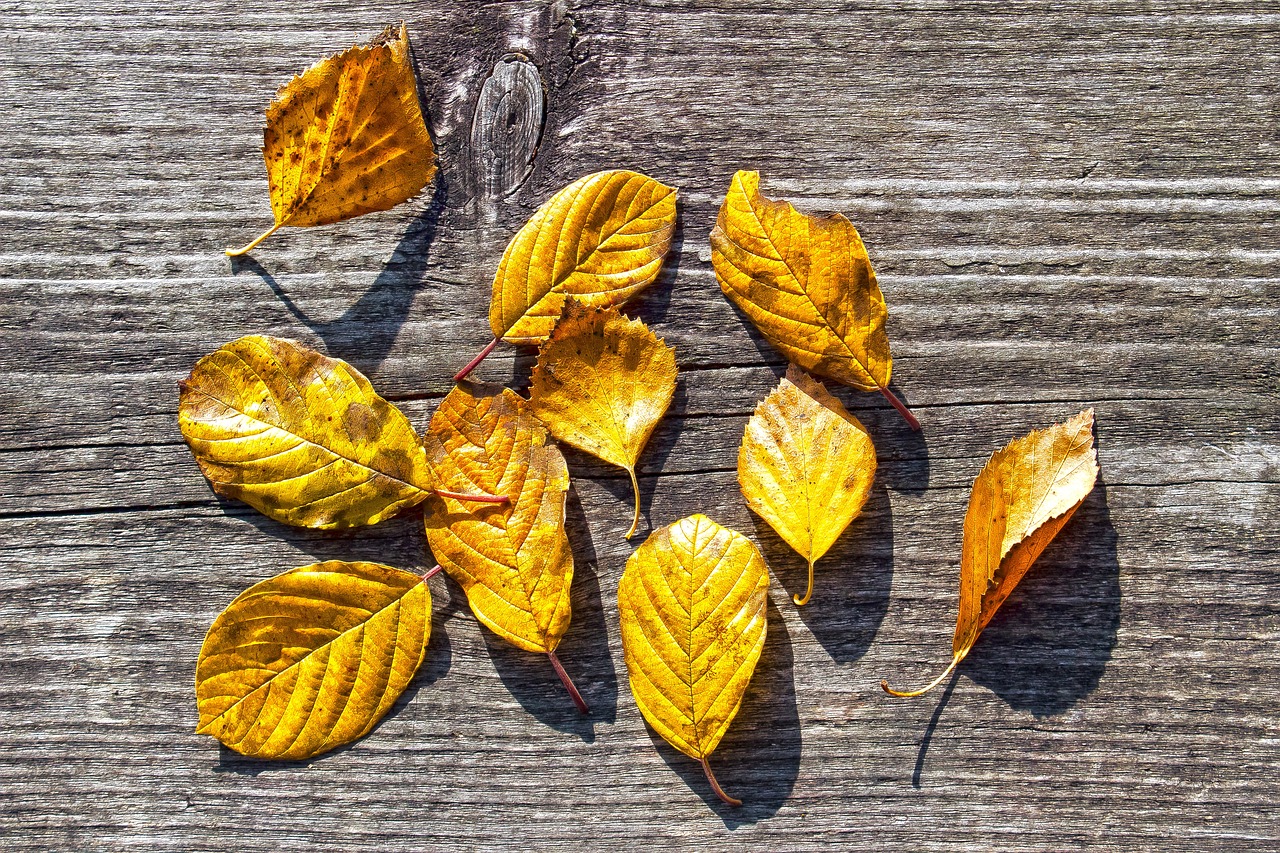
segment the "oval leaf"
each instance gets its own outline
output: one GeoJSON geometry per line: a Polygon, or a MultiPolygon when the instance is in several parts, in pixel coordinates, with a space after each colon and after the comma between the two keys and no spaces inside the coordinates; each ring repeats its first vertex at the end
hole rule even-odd
{"type": "Polygon", "coordinates": [[[513,238],[506,249],[494,281],[489,321],[495,337],[516,344],[536,344],[546,339],[562,313],[565,301],[570,295],[589,305],[603,307],[622,303],[656,279],[674,233],[677,191],[647,176],[623,169],[596,173],[577,180],[552,196],[513,238]]]}
{"type": "Polygon", "coordinates": [[[820,384],[792,364],[776,389],[758,405],[746,428],[738,458],[738,480],[747,504],[808,562],[808,585],[804,595],[792,597],[798,606],[807,603],[813,591],[813,564],[824,555],[863,507],[869,495],[876,469],[876,457],[873,442],[863,425],[820,384]]]}
{"type": "Polygon", "coordinates": [[[228,251],[232,256],[248,252],[282,226],[305,227],[332,223],[376,211],[387,210],[417,195],[432,179],[435,172],[433,144],[421,112],[406,28],[390,27],[368,46],[355,46],[315,64],[284,86],[267,108],[263,151],[267,169],[275,224],[267,233],[242,249],[228,251]]]}
{"type": "Polygon", "coordinates": [[[616,308],[587,308],[570,299],[563,316],[541,349],[533,372],[530,398],[533,411],[556,438],[627,471],[631,479],[635,505],[633,523],[625,538],[631,538],[638,524],[640,504],[635,472],[636,460],[674,396],[677,371],[674,350],[656,337],[642,321],[625,319],[616,308]]]}
{"type": "Polygon", "coordinates": [[[387,713],[412,679],[423,659],[430,632],[431,596],[421,576],[374,563],[332,561],[297,568],[257,584],[240,595],[217,617],[204,641],[197,666],[196,689],[200,720],[197,732],[210,735],[237,752],[260,758],[305,759],[363,736],[387,713]]]}
{"type": "Polygon", "coordinates": [[[967,656],[984,628],[1041,553],[1064,526],[1092,490],[1099,470],[1093,440],[1094,410],[1088,409],[1067,421],[1016,439],[993,455],[975,481],[964,523],[959,607],[951,664],[935,681],[920,690],[905,693],[883,688],[894,695],[919,695],[939,683],[967,656]]]}
{"type": "Polygon", "coordinates": [[[618,598],[623,645],[632,693],[646,721],[672,746],[700,762],[718,796],[727,802],[736,803],[719,789],[707,761],[735,716],[765,642],[768,577],[764,560],[749,539],[698,514],[654,532],[631,556],[619,585],[618,598]]]}
{"type": "Polygon", "coordinates": [[[766,199],[758,190],[759,173],[740,170],[734,177],[711,234],[713,264],[722,292],[752,321],[768,341],[794,364],[865,391],[880,390],[917,430],[920,425],[889,390],[892,362],[885,324],[887,308],[861,238],[849,220],[837,212],[822,218],[801,214],[789,202],[766,199]]]}
{"type": "Polygon", "coordinates": [[[334,528],[374,524],[424,500],[433,483],[420,440],[403,414],[376,393],[361,372],[342,361],[328,358],[298,342],[253,334],[239,339],[200,360],[180,387],[179,426],[203,473],[218,493],[244,501],[270,517],[289,524],[318,528],[334,528]]]}
{"type": "Polygon", "coordinates": [[[528,403],[510,390],[469,384],[455,387],[441,403],[433,417],[425,442],[442,486],[459,491],[495,489],[508,496],[508,504],[473,507],[450,498],[435,498],[426,505],[426,533],[432,552],[443,568],[462,586],[477,619],[507,641],[530,652],[554,652],[568,626],[570,617],[569,589],[573,573],[573,557],[564,527],[564,508],[570,480],[562,454],[549,439],[545,426],[528,410],[528,403]]]}

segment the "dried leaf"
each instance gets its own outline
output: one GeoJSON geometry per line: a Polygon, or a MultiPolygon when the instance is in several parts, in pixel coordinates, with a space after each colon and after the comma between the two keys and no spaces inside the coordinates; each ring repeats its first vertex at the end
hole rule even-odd
{"type": "Polygon", "coordinates": [[[563,316],[542,347],[533,374],[530,395],[533,412],[558,439],[629,472],[634,494],[633,524],[625,537],[630,539],[639,523],[640,503],[635,468],[639,455],[674,396],[677,373],[674,350],[656,337],[642,321],[625,319],[616,308],[586,308],[571,298],[563,316]]]}
{"type": "Polygon", "coordinates": [[[250,251],[282,226],[306,227],[333,223],[371,212],[387,210],[417,195],[434,178],[434,148],[422,115],[406,29],[389,27],[368,46],[355,46],[315,64],[283,86],[267,109],[263,151],[267,169],[275,224],[267,232],[243,248],[226,252],[233,256],[250,251]]]}
{"type": "Polygon", "coordinates": [[[944,673],[920,691],[894,692],[882,681],[882,687],[894,696],[916,696],[939,684],[968,654],[980,634],[1040,554],[1072,516],[1095,485],[1098,469],[1093,439],[1094,412],[1090,408],[1067,421],[1016,439],[993,455],[975,481],[964,525],[958,621],[953,641],[953,660],[944,673]]]}
{"type": "Polygon", "coordinates": [[[263,758],[305,759],[363,736],[385,715],[412,679],[424,657],[430,631],[431,595],[421,576],[374,563],[332,561],[296,568],[257,584],[238,596],[215,620],[203,644],[197,666],[196,689],[200,720],[197,730],[246,755],[263,758]]]}
{"type": "MultiPolygon", "coordinates": [[[[378,395],[363,374],[341,360],[328,358],[296,341],[250,334],[201,359],[180,387],[179,426],[201,469],[217,493],[242,500],[272,518],[289,524],[318,528],[338,528],[374,524],[424,500],[435,484],[419,439],[403,413],[378,395]]],[[[506,500],[489,495],[472,495],[471,500],[506,500]]]]}
{"type": "Polygon", "coordinates": [[[424,442],[441,484],[455,490],[499,492],[510,497],[507,505],[472,507],[451,498],[433,498],[426,506],[426,534],[433,554],[448,574],[463,587],[475,618],[502,638],[527,652],[546,653],[582,713],[587,709],[554,654],[570,622],[570,587],[574,569],[572,551],[564,528],[565,504],[570,481],[563,456],[549,439],[546,428],[529,410],[528,403],[509,389],[467,384],[453,388],[437,409],[424,442]]]}
{"type": "Polygon", "coordinates": [[[545,340],[562,314],[565,301],[571,296],[589,306],[604,307],[623,303],[656,279],[674,233],[677,190],[646,176],[627,170],[610,170],[586,176],[561,189],[542,206],[508,244],[494,280],[489,320],[495,339],[454,378],[462,379],[502,340],[516,344],[538,344],[545,340]]]}
{"type": "Polygon", "coordinates": [[[889,389],[892,361],[885,325],[887,309],[861,238],[849,220],[837,212],[822,218],[801,214],[789,202],[769,200],[758,193],[759,173],[739,170],[732,182],[711,235],[713,265],[723,293],[751,320],[770,343],[796,365],[865,391],[879,390],[917,430],[918,422],[889,389]]]}
{"type": "Polygon", "coordinates": [[[698,513],[654,532],[630,557],[619,585],[618,598],[623,645],[632,693],[645,719],[668,743],[700,762],[714,792],[728,804],[741,805],[721,790],[707,762],[736,714],[765,642],[768,575],[763,558],[749,539],[698,513]]]}
{"type": "Polygon", "coordinates": [[[824,387],[792,364],[776,389],[758,405],[746,428],[738,459],[738,482],[749,507],[769,523],[780,536],[808,562],[808,583],[804,596],[792,596],[797,606],[807,603],[813,591],[813,564],[824,555],[866,503],[877,468],[873,442],[862,424],[824,387]]]}

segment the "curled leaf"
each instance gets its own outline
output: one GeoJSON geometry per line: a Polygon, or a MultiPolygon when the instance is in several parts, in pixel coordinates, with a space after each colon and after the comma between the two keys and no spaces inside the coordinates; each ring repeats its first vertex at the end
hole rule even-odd
{"type": "Polygon", "coordinates": [[[284,225],[300,227],[328,224],[376,211],[387,210],[417,195],[434,178],[434,148],[420,108],[406,27],[387,27],[369,46],[355,46],[315,64],[283,86],[267,109],[263,151],[268,175],[275,225],[244,248],[226,251],[233,256],[248,252],[284,225]]]}
{"type": "Polygon", "coordinates": [[[604,309],[585,307],[570,299],[563,316],[541,348],[532,377],[530,399],[533,412],[558,439],[629,472],[634,496],[633,524],[625,537],[630,539],[639,523],[640,503],[635,468],[639,455],[674,396],[677,370],[674,350],[656,337],[642,321],[624,318],[615,307],[604,309]]]}
{"type": "Polygon", "coordinates": [[[561,189],[542,205],[508,244],[494,280],[489,318],[495,340],[454,378],[463,379],[501,340],[516,344],[537,344],[545,340],[560,317],[567,298],[574,297],[588,306],[605,307],[625,302],[657,277],[674,233],[677,190],[644,175],[625,170],[611,170],[588,175],[561,189]]]}
{"type": "Polygon", "coordinates": [[[837,212],[820,218],[799,213],[789,202],[766,199],[758,190],[759,173],[740,170],[734,177],[711,234],[713,266],[722,291],[752,321],[771,344],[796,365],[865,391],[879,390],[916,430],[919,423],[888,388],[893,363],[885,326],[887,308],[861,238],[849,220],[837,212]]]}
{"type": "Polygon", "coordinates": [[[433,554],[447,573],[463,587],[475,618],[503,639],[526,651],[547,654],[581,712],[587,709],[554,654],[569,624],[573,557],[564,526],[565,503],[570,481],[563,456],[548,436],[545,426],[529,411],[528,403],[509,389],[466,384],[455,387],[438,406],[424,441],[441,485],[457,491],[496,491],[510,498],[506,505],[473,506],[447,497],[433,498],[426,506],[426,535],[433,554]]]}
{"type": "Polygon", "coordinates": [[[422,501],[434,485],[417,433],[397,408],[379,396],[361,373],[343,361],[326,357],[295,341],[250,334],[201,359],[180,387],[179,426],[201,469],[218,493],[242,500],[272,518],[296,526],[335,528],[374,524],[422,501]]]}
{"type": "Polygon", "coordinates": [[[766,635],[768,574],[763,558],[748,539],[698,513],[654,532],[630,557],[618,589],[619,616],[631,690],[646,721],[672,746],[700,762],[715,794],[728,804],[741,805],[722,791],[707,762],[738,711],[744,693],[762,651],[766,635]]]}
{"type": "Polygon", "coordinates": [[[758,405],[745,430],[738,458],[738,480],[747,504],[808,562],[808,584],[804,596],[792,596],[797,606],[807,603],[813,591],[813,564],[822,557],[861,510],[869,495],[876,469],[875,446],[862,424],[824,387],[792,364],[776,389],[758,405]]]}
{"type": "Polygon", "coordinates": [[[332,561],[297,568],[256,584],[236,598],[214,621],[201,648],[195,677],[200,721],[196,732],[208,734],[239,753],[260,758],[302,759],[311,757],[363,736],[388,712],[414,676],[424,657],[430,631],[431,596],[421,576],[374,563],[332,561]]]}
{"type": "Polygon", "coordinates": [[[979,635],[1040,554],[1064,526],[1095,486],[1098,468],[1093,439],[1094,412],[1090,408],[1067,421],[1016,439],[993,455],[975,481],[964,525],[958,618],[953,643],[953,659],[945,671],[925,688],[909,692],[893,691],[882,681],[885,691],[897,696],[917,696],[937,685],[968,655],[979,635]]]}

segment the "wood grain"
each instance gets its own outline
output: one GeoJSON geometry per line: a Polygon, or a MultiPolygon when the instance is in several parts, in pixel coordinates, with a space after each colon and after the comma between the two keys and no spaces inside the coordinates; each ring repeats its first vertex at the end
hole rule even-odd
{"type": "MultiPolygon", "coordinates": [[[[1276,849],[1279,792],[1280,352],[1280,13],[1258,2],[1034,2],[635,0],[287,4],[41,1],[1,4],[0,301],[0,834],[11,849],[209,850],[736,849],[1276,849]],[[735,812],[715,802],[697,767],[648,734],[628,691],[617,626],[616,585],[629,553],[626,475],[570,450],[574,617],[560,654],[594,711],[579,719],[547,665],[487,637],[445,577],[430,581],[437,608],[427,662],[403,701],[366,739],[314,762],[274,764],[244,759],[195,734],[194,658],[211,619],[244,587],[287,568],[323,559],[369,559],[420,571],[432,564],[418,516],[339,535],[289,529],[211,494],[176,431],[177,383],[200,356],[250,331],[295,337],[354,363],[423,427],[458,367],[488,340],[487,303],[493,271],[510,236],[551,192],[578,176],[607,167],[635,168],[681,189],[680,230],[662,279],[628,308],[676,348],[682,377],[672,409],[640,460],[644,514],[640,534],[698,510],[755,538],[775,574],[767,647],[738,718],[716,756],[720,783],[747,803],[735,812]],[[881,472],[865,511],[829,553],[820,594],[802,611],[788,603],[805,565],[743,506],[732,467],[746,418],[786,365],[717,291],[707,238],[731,174],[758,168],[766,195],[850,216],[866,241],[888,302],[895,384],[925,425],[917,436],[876,396],[834,389],[874,436],[881,472]],[[292,73],[405,18],[442,171],[427,198],[334,227],[281,232],[251,257],[229,265],[220,250],[270,215],[260,149],[263,105],[292,73]],[[1094,404],[1102,482],[987,630],[951,688],[920,701],[889,700],[877,680],[916,681],[945,661],[954,617],[961,524],[970,483],[994,448],[1094,404]],[[493,163],[472,155],[485,84],[513,53],[535,68],[546,99],[540,138],[500,144],[504,113],[493,109],[493,163]]],[[[478,376],[526,388],[532,352],[500,347],[478,376]]]]}

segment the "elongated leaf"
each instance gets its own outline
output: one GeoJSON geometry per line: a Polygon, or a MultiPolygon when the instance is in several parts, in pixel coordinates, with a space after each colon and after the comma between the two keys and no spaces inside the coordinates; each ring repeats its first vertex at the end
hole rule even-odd
{"type": "Polygon", "coordinates": [[[792,548],[808,560],[808,584],[804,595],[792,597],[798,606],[807,603],[813,591],[813,564],[824,555],[866,503],[876,470],[876,457],[873,442],[862,424],[824,387],[792,364],[776,389],[760,403],[746,427],[738,458],[738,482],[749,507],[767,521],[792,548]]]}
{"type": "Polygon", "coordinates": [[[698,513],[654,532],[631,556],[619,585],[618,598],[623,645],[632,693],[645,719],[666,741],[685,754],[700,761],[714,792],[729,804],[740,804],[721,791],[707,761],[736,715],[765,641],[768,576],[764,560],[749,539],[698,513]]]}
{"type": "Polygon", "coordinates": [[[297,568],[254,585],[235,599],[216,619],[204,641],[197,666],[196,689],[200,720],[197,732],[211,735],[230,748],[249,756],[283,759],[306,759],[363,736],[388,712],[414,676],[424,657],[430,631],[431,596],[421,576],[373,563],[331,561],[297,568]]]}
{"type": "Polygon", "coordinates": [[[263,151],[268,174],[275,225],[245,248],[227,251],[233,256],[247,252],[284,225],[299,227],[329,224],[371,212],[389,209],[417,195],[434,178],[434,148],[420,108],[406,28],[389,27],[368,46],[355,46],[315,64],[283,86],[267,109],[263,151]]]}
{"type": "Polygon", "coordinates": [[[349,527],[376,523],[422,501],[434,485],[420,441],[403,413],[378,395],[363,374],[341,360],[328,358],[298,342],[252,334],[228,344],[198,362],[188,379],[180,384],[179,426],[201,469],[218,493],[244,501],[274,519],[295,525],[319,528],[349,527]]]}
{"type": "Polygon", "coordinates": [[[545,340],[561,316],[566,299],[573,297],[587,306],[602,307],[621,304],[655,280],[669,248],[675,225],[677,190],[644,175],[626,170],[611,170],[588,175],[561,189],[539,208],[508,244],[494,280],[489,317],[495,340],[454,377],[463,379],[501,340],[515,344],[535,345],[545,340]]]}
{"type": "Polygon", "coordinates": [[[711,235],[713,265],[723,293],[751,320],[770,343],[797,365],[864,391],[881,391],[916,430],[920,425],[888,388],[893,364],[885,326],[887,308],[861,238],[849,220],[837,212],[822,218],[801,214],[789,202],[769,200],[759,193],[759,173],[740,170],[734,177],[711,235]]]}
{"type": "Polygon", "coordinates": [[[1067,421],[1016,439],[993,455],[975,481],[965,519],[960,582],[959,609],[951,664],[936,680],[921,690],[902,693],[881,685],[893,695],[919,695],[941,682],[968,654],[984,628],[1048,544],[1057,535],[1092,490],[1099,470],[1093,440],[1094,411],[1090,408],[1067,421]]]}
{"type": "Polygon", "coordinates": [[[569,625],[573,555],[564,527],[565,502],[569,486],[568,471],[560,451],[549,440],[546,428],[529,410],[528,403],[509,389],[468,384],[455,387],[438,407],[424,441],[441,484],[458,491],[496,490],[510,498],[506,505],[473,506],[448,498],[433,498],[426,506],[426,534],[432,552],[446,572],[463,587],[475,618],[499,636],[523,650],[547,654],[581,710],[586,708],[553,654],[569,625]]]}
{"type": "Polygon", "coordinates": [[[631,538],[638,524],[640,505],[635,467],[640,453],[671,402],[675,389],[677,373],[674,350],[657,338],[642,321],[625,319],[616,309],[586,308],[570,299],[563,316],[541,349],[533,372],[530,398],[533,411],[557,439],[624,469],[630,474],[635,502],[633,523],[625,538],[631,538]]]}

